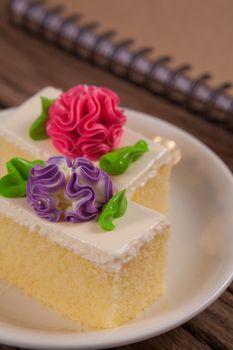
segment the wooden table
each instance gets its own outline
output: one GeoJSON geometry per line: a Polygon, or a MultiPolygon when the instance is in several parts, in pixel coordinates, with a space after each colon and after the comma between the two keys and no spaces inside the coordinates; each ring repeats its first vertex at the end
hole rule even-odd
{"type": "MultiPolygon", "coordinates": [[[[218,154],[233,171],[233,139],[232,134],[214,125],[183,109],[126,82],[117,78],[109,73],[78,59],[23,32],[11,27],[5,17],[1,0],[0,9],[0,109],[16,106],[43,87],[50,85],[65,89],[78,83],[99,84],[114,89],[121,97],[122,105],[154,115],[160,116],[160,118],[168,121],[182,128],[198,138],[218,154]]],[[[144,350],[206,349],[233,349],[233,283],[218,300],[206,310],[192,320],[170,332],[149,340],[117,349],[128,350],[144,350]]],[[[0,345],[0,350],[17,349],[0,345]]]]}

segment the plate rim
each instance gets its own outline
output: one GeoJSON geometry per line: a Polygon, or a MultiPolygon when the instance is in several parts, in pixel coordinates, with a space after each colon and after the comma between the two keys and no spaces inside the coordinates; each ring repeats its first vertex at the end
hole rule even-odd
{"type": "MultiPolygon", "coordinates": [[[[181,325],[200,313],[216,300],[227,288],[233,280],[233,269],[225,278],[222,284],[210,293],[207,298],[202,298],[202,302],[191,312],[185,309],[190,309],[189,305],[182,309],[179,316],[172,319],[168,322],[163,322],[161,326],[157,328],[153,327],[153,317],[148,320],[144,320],[145,325],[142,328],[141,333],[138,329],[136,336],[134,332],[134,324],[132,324],[126,335],[124,331],[119,340],[119,332],[127,326],[127,324],[120,327],[108,330],[86,332],[77,334],[73,333],[68,333],[68,335],[62,335],[52,332],[46,335],[46,338],[41,341],[41,334],[44,332],[31,329],[28,337],[27,333],[29,328],[25,328],[5,324],[4,322],[0,321],[0,342],[6,344],[14,346],[20,346],[25,348],[44,349],[90,349],[107,348],[135,343],[161,334],[181,325]],[[17,340],[12,338],[12,332],[14,336],[17,340]],[[90,335],[87,342],[87,334],[90,335]]],[[[233,187],[233,179],[231,171],[224,162],[217,154],[201,141],[194,136],[179,127],[152,115],[131,109],[124,108],[126,115],[136,115],[137,117],[155,121],[160,126],[173,129],[173,131],[190,140],[211,157],[224,174],[229,180],[233,187]]],[[[0,116],[6,114],[15,109],[14,107],[0,111],[0,116]]],[[[232,268],[233,266],[233,258],[232,260],[232,268]]]]}

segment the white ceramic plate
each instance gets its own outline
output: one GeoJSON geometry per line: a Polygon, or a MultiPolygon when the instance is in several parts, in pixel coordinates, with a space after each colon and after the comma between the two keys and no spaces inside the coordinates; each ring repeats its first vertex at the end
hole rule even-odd
{"type": "Polygon", "coordinates": [[[94,331],[85,331],[74,324],[57,316],[50,310],[24,295],[19,290],[9,287],[5,281],[0,281],[0,343],[4,343],[24,347],[46,349],[94,349],[112,347],[135,342],[158,335],[180,325],[205,309],[211,303],[225,290],[232,280],[233,270],[233,181],[231,173],[219,158],[210,150],[196,139],[180,129],[158,119],[139,112],[127,110],[129,125],[134,129],[152,138],[156,135],[160,135],[173,139],[181,148],[183,157],[180,163],[175,167],[172,175],[171,196],[171,211],[172,233],[169,244],[168,262],[166,276],[166,284],[167,290],[165,295],[135,320],[121,327],[112,330],[94,331]]]}

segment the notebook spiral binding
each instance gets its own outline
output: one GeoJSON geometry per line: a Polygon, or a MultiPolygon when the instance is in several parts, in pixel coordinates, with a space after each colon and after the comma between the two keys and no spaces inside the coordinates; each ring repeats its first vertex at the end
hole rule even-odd
{"type": "Polygon", "coordinates": [[[191,69],[191,65],[183,65],[175,69],[170,68],[168,63],[173,59],[169,56],[158,57],[155,61],[150,60],[147,55],[151,50],[151,48],[142,48],[137,51],[130,50],[130,46],[135,40],[129,39],[114,43],[112,39],[117,34],[112,30],[96,35],[95,30],[99,23],[91,23],[84,25],[79,25],[80,14],[76,14],[68,17],[63,15],[62,6],[58,6],[51,9],[46,8],[46,0],[31,1],[29,0],[9,0],[9,13],[12,23],[25,29],[32,33],[36,34],[53,43],[114,73],[155,93],[162,95],[170,100],[181,104],[186,108],[197,112],[209,120],[214,122],[219,123],[229,130],[233,131],[233,98],[227,94],[227,90],[233,85],[230,83],[224,83],[214,89],[208,88],[207,81],[211,78],[211,74],[203,74],[195,79],[191,79],[186,75],[187,71],[191,69]]]}

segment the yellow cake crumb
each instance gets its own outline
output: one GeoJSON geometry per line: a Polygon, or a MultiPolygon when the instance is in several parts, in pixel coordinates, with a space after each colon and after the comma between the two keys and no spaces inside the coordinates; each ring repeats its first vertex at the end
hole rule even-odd
{"type": "Polygon", "coordinates": [[[3,138],[5,137],[0,136],[0,174],[1,176],[6,172],[5,163],[11,159],[12,158],[16,157],[20,157],[24,159],[30,160],[35,159],[29,152],[26,152],[16,147],[11,143],[10,143],[3,138]]]}
{"type": "Polygon", "coordinates": [[[12,285],[23,289],[26,294],[34,297],[41,302],[53,308],[58,314],[67,316],[71,319],[92,328],[109,328],[118,326],[133,318],[161,295],[164,290],[164,271],[166,251],[166,244],[168,237],[168,229],[155,235],[153,239],[142,247],[138,255],[122,267],[118,272],[110,271],[94,265],[89,261],[74,254],[69,250],[51,242],[48,238],[42,236],[36,232],[31,232],[26,228],[5,217],[0,217],[0,276],[7,279],[12,285]]]}
{"type": "Polygon", "coordinates": [[[171,172],[171,165],[162,165],[158,170],[155,176],[151,177],[144,186],[139,186],[134,192],[131,198],[131,200],[151,209],[158,211],[165,214],[168,210],[169,183],[171,172]]]}

